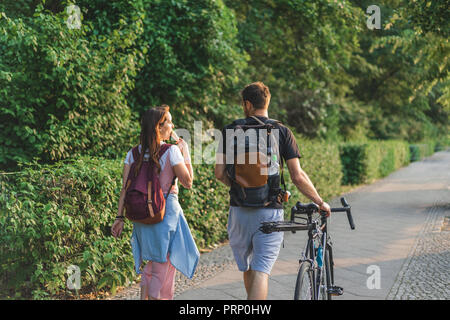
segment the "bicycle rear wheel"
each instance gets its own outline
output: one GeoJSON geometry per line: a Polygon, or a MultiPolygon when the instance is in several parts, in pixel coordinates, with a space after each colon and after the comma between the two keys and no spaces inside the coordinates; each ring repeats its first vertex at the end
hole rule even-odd
{"type": "Polygon", "coordinates": [[[294,300],[314,300],[314,272],[310,260],[301,262],[297,278],[294,296],[294,300]]]}

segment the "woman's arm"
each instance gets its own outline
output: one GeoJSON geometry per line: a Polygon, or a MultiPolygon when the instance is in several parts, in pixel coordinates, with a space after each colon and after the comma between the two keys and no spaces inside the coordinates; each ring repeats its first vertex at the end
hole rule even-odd
{"type": "Polygon", "coordinates": [[[184,162],[178,164],[172,167],[175,174],[178,178],[180,182],[185,188],[190,189],[192,185],[194,177],[193,170],[191,163],[189,152],[187,144],[184,140],[180,140],[178,144],[179,147],[184,159],[184,162]]]}

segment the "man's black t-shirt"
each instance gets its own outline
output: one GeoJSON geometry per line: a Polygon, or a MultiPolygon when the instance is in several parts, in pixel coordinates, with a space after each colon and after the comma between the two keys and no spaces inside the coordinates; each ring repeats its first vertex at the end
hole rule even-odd
{"type": "MultiPolygon", "coordinates": [[[[294,136],[291,130],[285,126],[280,123],[276,125],[276,129],[279,129],[279,153],[285,162],[290,159],[295,158],[301,158],[300,152],[294,136]]],[[[226,130],[232,128],[232,124],[229,124],[222,129],[222,137],[220,141],[218,149],[218,153],[226,154],[226,140],[225,136],[226,130]]],[[[246,118],[247,124],[253,125],[258,123],[255,119],[251,118],[246,118]]],[[[276,203],[267,207],[270,208],[276,208],[281,209],[283,205],[276,203]]],[[[255,116],[260,120],[264,122],[270,118],[260,116],[255,116]]],[[[230,196],[230,206],[238,206],[238,204],[234,203],[230,196]]]]}

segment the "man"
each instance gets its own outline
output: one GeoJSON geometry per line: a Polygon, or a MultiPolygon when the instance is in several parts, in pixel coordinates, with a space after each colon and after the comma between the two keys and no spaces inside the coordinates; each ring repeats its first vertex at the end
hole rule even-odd
{"type": "MultiPolygon", "coordinates": [[[[243,272],[244,283],[248,300],[263,300],[267,298],[268,286],[268,277],[278,256],[283,237],[283,232],[276,232],[269,234],[265,234],[258,230],[262,221],[280,221],[284,219],[283,207],[280,202],[275,201],[269,205],[265,204],[258,207],[239,206],[241,202],[237,199],[236,180],[233,182],[226,167],[227,141],[226,137],[227,129],[234,127],[230,124],[223,129],[221,142],[217,153],[215,171],[215,175],[218,180],[230,187],[230,208],[228,222],[228,234],[232,250],[239,270],[243,272]]],[[[287,165],[292,181],[301,192],[319,206],[323,210],[330,214],[330,206],[322,200],[308,176],[301,168],[299,161],[300,155],[298,147],[292,132],[286,127],[278,123],[275,127],[279,130],[278,138],[279,154],[284,160],[287,165]]],[[[270,101],[270,89],[261,82],[256,82],[246,86],[242,92],[243,109],[246,117],[245,124],[256,125],[270,121],[268,117],[268,109],[270,101]]]]}

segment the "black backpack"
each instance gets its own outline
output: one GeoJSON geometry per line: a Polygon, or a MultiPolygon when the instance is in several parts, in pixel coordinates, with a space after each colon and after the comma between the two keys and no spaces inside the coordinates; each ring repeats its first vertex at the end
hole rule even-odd
{"type": "Polygon", "coordinates": [[[276,203],[282,204],[283,200],[283,195],[286,190],[283,175],[283,161],[279,153],[279,121],[270,119],[262,121],[256,117],[251,117],[259,123],[257,124],[251,124],[245,119],[240,119],[233,122],[226,130],[225,135],[227,149],[226,160],[226,172],[232,183],[230,190],[231,203],[235,203],[242,207],[266,207],[276,203]],[[280,182],[283,184],[284,192],[280,189],[280,182]]]}

